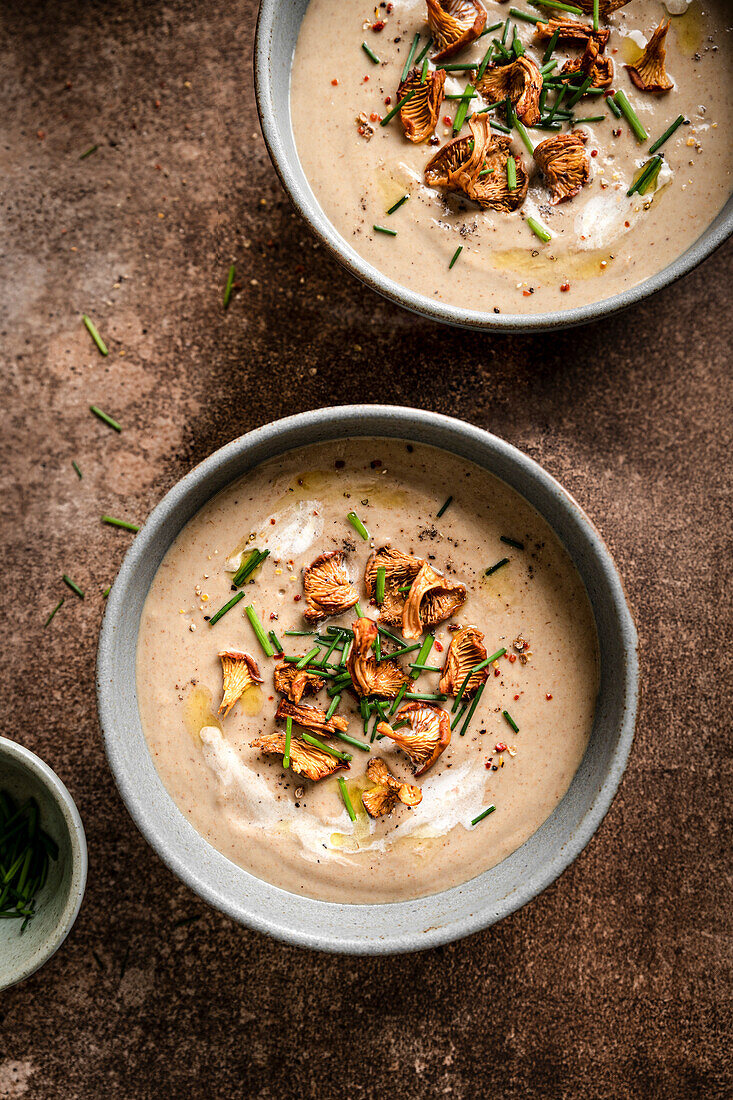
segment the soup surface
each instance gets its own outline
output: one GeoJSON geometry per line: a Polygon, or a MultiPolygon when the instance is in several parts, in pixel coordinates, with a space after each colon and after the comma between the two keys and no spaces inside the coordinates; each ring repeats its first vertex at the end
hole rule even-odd
{"type": "MultiPolygon", "coordinates": [[[[538,828],[564,795],[585,751],[592,725],[597,687],[597,643],[591,609],[580,577],[548,525],[519,495],[482,469],[445,452],[417,444],[370,438],[316,445],[270,460],[212,499],[186,526],[163,560],[144,606],[137,653],[137,688],[143,728],[160,777],[183,814],[212,845],[253,874],[290,891],[332,901],[359,903],[411,899],[464,882],[505,858],[538,828]],[[371,750],[367,753],[326,734],[328,746],[353,755],[348,768],[315,783],[283,768],[282,755],[267,755],[251,742],[286,727],[274,717],[280,698],[272,683],[275,667],[284,661],[266,657],[244,609],[250,604],[266,632],[273,630],[286,655],[306,654],[334,623],[351,629],[358,613],[355,608],[316,624],[307,623],[303,573],[320,553],[342,551],[364,616],[375,620],[381,611],[364,587],[365,564],[375,549],[385,546],[411,553],[468,590],[465,604],[434,628],[430,653],[408,687],[412,694],[435,696],[451,642],[460,627],[473,624],[484,634],[487,654],[508,651],[491,665],[475,710],[460,704],[450,743],[425,774],[415,778],[409,758],[388,736],[377,739],[378,710],[363,720],[358,697],[344,688],[335,713],[348,720],[348,736],[371,750]],[[398,802],[390,814],[371,819],[360,798],[374,786],[364,773],[377,757],[400,782],[420,787],[423,800],[413,808],[398,802]],[[249,687],[225,717],[218,713],[222,696],[221,651],[245,651],[256,660],[263,683],[249,687]],[[270,553],[241,590],[245,596],[212,626],[209,619],[234,596],[233,571],[254,549],[270,553]],[[365,541],[346,518],[354,510],[371,537],[365,541]],[[356,820],[351,821],[337,778],[342,777],[356,820]],[[492,804],[496,811],[471,825],[492,804]]],[[[334,697],[326,694],[340,670],[338,650],[326,662],[332,673],[322,690],[302,701],[325,711],[334,697]]],[[[380,636],[382,656],[408,644],[395,626],[380,636]]],[[[414,650],[394,660],[407,674],[419,654],[414,650]]],[[[429,703],[452,714],[453,697],[429,703]]],[[[380,704],[393,725],[392,698],[380,704]]],[[[304,732],[295,724],[293,740],[304,732]]]]}
{"type": "MultiPolygon", "coordinates": [[[[611,296],[655,274],[684,252],[721,210],[731,190],[731,117],[733,106],[732,7],[721,0],[670,0],[668,8],[657,0],[632,0],[600,25],[611,29],[603,54],[614,65],[609,91],[623,90],[648,138],[639,142],[625,117],[614,116],[604,94],[586,96],[570,107],[575,129],[588,135],[584,150],[588,180],[571,200],[553,204],[547,182],[514,127],[510,151],[530,176],[526,198],[514,212],[480,208],[461,193],[425,185],[425,165],[453,136],[453,122],[461,106],[460,98],[443,100],[433,138],[414,145],[405,136],[399,115],[383,126],[379,123],[397,103],[397,91],[415,33],[421,34],[415,54],[418,59],[429,38],[425,0],[396,0],[373,7],[355,0],[310,0],[300,31],[291,76],[291,112],[296,145],[303,169],[325,214],[350,246],[392,280],[434,300],[476,310],[509,313],[534,313],[583,305],[611,296]],[[666,35],[666,73],[674,87],[658,94],[635,87],[624,64],[635,65],[655,28],[678,10],[666,35]],[[650,147],[680,114],[686,119],[657,152],[662,161],[645,194],[626,194],[650,158],[650,147]],[[547,242],[534,235],[528,217],[552,236],[547,242]],[[389,210],[407,194],[408,199],[390,215],[389,210]],[[380,61],[370,61],[362,42],[380,61]]],[[[508,19],[508,44],[516,33],[526,56],[541,66],[549,42],[535,40],[535,25],[512,16],[507,5],[486,1],[487,27],[502,25],[442,62],[429,62],[429,74],[442,65],[479,64],[508,19]]],[[[543,80],[557,79],[565,62],[582,57],[582,43],[559,40],[548,64],[558,64],[543,80]]],[[[460,97],[472,77],[470,68],[448,70],[443,91],[460,97]]],[[[564,15],[550,7],[530,7],[524,0],[516,5],[533,19],[564,15]]],[[[528,125],[527,138],[534,147],[555,135],[528,125]]],[[[562,116],[573,94],[557,106],[563,134],[573,127],[562,116]]],[[[560,91],[549,88],[543,110],[546,119],[560,91]]],[[[488,114],[501,128],[508,121],[502,107],[488,114]]],[[[475,96],[466,115],[482,110],[487,100],[475,96]]],[[[589,24],[590,16],[566,15],[589,24]]],[[[459,131],[470,137],[468,120],[459,131]]]]}

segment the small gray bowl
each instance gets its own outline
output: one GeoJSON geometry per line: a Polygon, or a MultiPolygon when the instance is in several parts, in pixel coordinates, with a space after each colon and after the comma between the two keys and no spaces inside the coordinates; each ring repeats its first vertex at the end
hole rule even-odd
{"type": "Polygon", "coordinates": [[[37,897],[37,914],[20,935],[20,920],[0,920],[0,991],[29,976],[46,963],[62,944],[74,924],[84,895],[87,873],[87,849],[84,829],[76,806],[66,787],[56,774],[36,755],[16,742],[0,736],[0,789],[8,791],[17,803],[33,796],[39,806],[41,826],[59,846],[59,859],[51,862],[46,883],[37,897]]]}
{"type": "Polygon", "coordinates": [[[636,715],[638,683],[637,636],[614,563],[596,529],[578,505],[547,472],[522,453],[493,435],[456,419],[414,409],[384,406],[343,406],[298,414],[260,428],[222,447],[183,478],[157,506],[129,550],[108,599],[99,644],[97,674],[98,706],[108,759],[124,801],[139,829],[169,868],[206,901],[238,921],[287,942],[329,951],[359,954],[387,954],[435,946],[475,932],[512,913],[551,883],[585,847],[606,813],[620,781],[632,743],[636,715]],[[481,465],[520,493],[552,526],[580,572],[592,604],[600,645],[600,685],[593,730],[583,761],[561,803],[531,838],[500,864],[458,887],[411,901],[369,905],[337,904],[297,896],[252,876],[209,845],[178,809],[159,778],[143,734],[136,695],[135,656],[140,617],[148,590],[162,559],[182,528],[211,497],[241,475],[276,455],[316,442],[357,437],[392,437],[430,444],[481,465]]]}
{"type": "Polygon", "coordinates": [[[439,302],[410,290],[384,275],[355,251],[332,225],[321,208],[301,167],[292,130],[290,107],[290,73],[296,42],[309,0],[261,0],[255,38],[254,67],[256,99],[263,135],[274,166],[295,208],[315,234],[340,263],[374,290],[403,307],[432,320],[470,329],[490,329],[516,332],[543,331],[574,326],[612,315],[664,288],[696,267],[733,233],[733,195],[714,220],[688,250],[655,275],[621,293],[587,305],[531,315],[477,311],[439,302]]]}

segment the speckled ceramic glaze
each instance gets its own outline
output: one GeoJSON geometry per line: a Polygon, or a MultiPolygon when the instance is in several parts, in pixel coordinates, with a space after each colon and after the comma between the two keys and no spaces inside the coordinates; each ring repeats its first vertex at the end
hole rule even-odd
{"type": "Polygon", "coordinates": [[[263,133],[272,161],[294,206],[319,239],[344,266],[373,289],[404,307],[434,320],[467,328],[513,331],[540,331],[573,326],[613,314],[645,298],[690,271],[710,254],[733,232],[733,196],[691,247],[661,271],[623,292],[591,304],[530,315],[471,310],[440,302],[410,290],[384,275],[355,251],[335,229],[321,208],[302,169],[296,149],[291,120],[290,93],[290,74],[293,55],[308,0],[262,0],[257,27],[254,60],[256,96],[263,133]]]}
{"type": "Polygon", "coordinates": [[[38,897],[37,914],[29,923],[24,933],[19,935],[20,920],[0,920],[0,991],[29,976],[46,963],[61,945],[73,926],[83,898],[87,874],[87,849],[83,826],[77,809],[66,787],[54,772],[34,754],[17,743],[0,737],[0,788],[8,791],[17,802],[33,796],[39,805],[41,826],[59,845],[59,859],[51,862],[47,882],[38,897]]]}
{"type": "Polygon", "coordinates": [[[584,848],[606,813],[624,770],[633,737],[637,702],[638,672],[636,633],[615,566],[597,531],[573,499],[538,465],[502,440],[460,421],[419,410],[378,406],[347,406],[299,414],[263,427],[226,445],[198,466],[165,496],[133,543],[110,594],[101,633],[98,658],[98,701],[107,754],[121,793],[136,824],[170,869],[208,902],[240,922],[291,943],[330,951],[370,954],[410,951],[445,943],[485,927],[518,909],[553,881],[584,848]],[[142,609],[151,583],[168,548],[192,516],[220,489],[267,459],[310,443],[359,436],[399,438],[431,444],[482,466],[524,496],[550,524],[567,549],[586,586],[596,622],[600,653],[600,689],[589,747],[565,797],[536,833],[508,858],[485,873],[457,887],[413,901],[374,905],[342,905],[293,895],[252,876],[210,846],[180,813],[161,781],[147,747],[138,712],[135,670],[136,642],[142,609]]]}

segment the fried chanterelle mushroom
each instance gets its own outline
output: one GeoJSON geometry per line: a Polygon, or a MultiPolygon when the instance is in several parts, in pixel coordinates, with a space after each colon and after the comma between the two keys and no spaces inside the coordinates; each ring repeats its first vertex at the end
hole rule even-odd
{"type": "Polygon", "coordinates": [[[433,42],[438,51],[432,56],[434,61],[446,60],[478,37],[483,30],[487,19],[487,12],[478,0],[427,0],[427,16],[433,42]]]}
{"type": "Polygon", "coordinates": [[[556,135],[542,142],[535,147],[534,158],[540,169],[551,192],[550,202],[554,205],[568,201],[577,195],[589,177],[589,161],[584,147],[588,136],[583,130],[574,130],[570,132],[556,135]]]}
{"type": "Polygon", "coordinates": [[[284,695],[295,704],[299,703],[305,694],[315,694],[325,686],[325,679],[305,669],[298,670],[294,664],[283,663],[274,669],[274,684],[275,690],[284,695]]]}
{"type": "Polygon", "coordinates": [[[641,57],[634,66],[626,65],[630,77],[635,86],[641,90],[657,93],[662,93],[670,90],[675,86],[667,75],[665,67],[666,53],[666,36],[668,32],[671,20],[667,20],[656,28],[648,42],[641,57]]]}
{"type": "Polygon", "coordinates": [[[395,729],[386,722],[380,722],[377,727],[378,731],[393,740],[409,757],[415,769],[416,777],[426,773],[447,747],[451,739],[450,719],[446,711],[436,705],[415,701],[401,706],[396,715],[397,721],[406,720],[409,724],[409,730],[404,728],[395,729]]]}
{"type": "MultiPolygon", "coordinates": [[[[293,771],[315,782],[324,779],[340,769],[348,769],[350,764],[298,738],[292,738],[290,746],[290,766],[293,771]]],[[[260,736],[251,743],[251,747],[259,748],[264,753],[283,756],[285,748],[286,735],[283,731],[260,736]]]]}
{"type": "Polygon", "coordinates": [[[219,653],[222,665],[223,689],[223,694],[218,713],[226,716],[245,690],[254,684],[262,683],[262,678],[257,664],[253,657],[245,652],[234,650],[226,650],[219,653]]]}
{"type": "Polygon", "coordinates": [[[536,23],[534,32],[535,38],[539,41],[546,41],[552,38],[557,30],[558,34],[558,41],[584,43],[592,39],[598,43],[600,51],[603,52],[611,31],[607,28],[601,28],[594,30],[592,26],[569,18],[558,18],[554,17],[545,22],[536,23]]]}
{"type": "Polygon", "coordinates": [[[583,54],[580,58],[567,61],[562,69],[562,73],[567,74],[578,73],[582,79],[590,75],[592,87],[609,87],[613,81],[614,71],[614,65],[612,59],[606,56],[599,56],[599,47],[598,42],[591,38],[587,43],[583,54]]]}
{"type": "Polygon", "coordinates": [[[373,819],[391,813],[398,800],[409,807],[414,807],[422,801],[422,793],[419,788],[408,784],[403,784],[390,773],[384,761],[378,758],[373,758],[368,763],[366,775],[376,785],[369,790],[362,793],[362,802],[367,812],[373,819]]]}
{"type": "Polygon", "coordinates": [[[290,717],[300,726],[322,736],[332,734],[337,730],[345,732],[348,727],[348,720],[335,714],[328,719],[323,711],[318,708],[300,703],[293,703],[286,699],[282,699],[279,704],[275,716],[275,720],[285,720],[290,717]]]}
{"type": "Polygon", "coordinates": [[[381,566],[385,569],[385,596],[380,606],[379,621],[387,625],[401,625],[406,594],[398,590],[410,585],[420,571],[423,561],[399,550],[381,546],[368,560],[365,569],[365,583],[367,594],[370,599],[375,598],[378,571],[381,566]]]}
{"type": "Polygon", "coordinates": [[[474,114],[468,122],[472,136],[458,137],[447,143],[427,164],[425,170],[425,182],[430,186],[439,187],[449,191],[461,191],[483,208],[510,211],[517,209],[523,203],[528,187],[528,178],[521,157],[515,157],[517,187],[509,191],[506,166],[511,150],[510,139],[501,135],[493,135],[487,114],[474,114]]]}
{"type": "Polygon", "coordinates": [[[434,626],[453,615],[465,603],[467,591],[464,584],[451,580],[438,572],[425,562],[411,587],[403,611],[402,632],[405,639],[414,639],[419,637],[427,627],[434,626]]]}
{"type": "Polygon", "coordinates": [[[522,56],[510,64],[501,66],[489,66],[479,80],[473,73],[472,78],[477,92],[490,103],[496,103],[509,98],[519,119],[528,125],[533,125],[540,120],[539,100],[543,82],[542,76],[536,63],[526,56],[522,56]]]}
{"type": "MultiPolygon", "coordinates": [[[[455,696],[460,690],[466,677],[472,668],[486,660],[487,652],[484,643],[484,634],[474,626],[468,626],[461,629],[454,635],[449,647],[438,690],[443,693],[455,696]]],[[[486,680],[488,675],[488,668],[484,668],[470,675],[463,694],[464,699],[470,698],[486,680]]]]}
{"type": "Polygon", "coordinates": [[[411,70],[406,79],[399,84],[397,95],[399,101],[411,92],[415,93],[412,97],[401,109],[399,115],[406,136],[412,143],[421,143],[432,135],[439,117],[440,108],[444,98],[444,89],[446,74],[442,68],[427,74],[423,83],[421,71],[416,68],[411,70]]]}
{"type": "Polygon", "coordinates": [[[377,622],[365,617],[357,620],[353,623],[354,639],[347,661],[347,669],[351,675],[354,688],[361,696],[372,695],[384,698],[395,698],[402,687],[409,679],[396,662],[388,659],[377,662],[373,647],[378,635],[377,622]]]}
{"type": "Polygon", "coordinates": [[[307,605],[304,616],[310,623],[317,622],[330,616],[340,614],[352,607],[359,600],[359,593],[351,583],[346,565],[345,554],[339,550],[319,555],[304,572],[303,584],[307,605]]]}

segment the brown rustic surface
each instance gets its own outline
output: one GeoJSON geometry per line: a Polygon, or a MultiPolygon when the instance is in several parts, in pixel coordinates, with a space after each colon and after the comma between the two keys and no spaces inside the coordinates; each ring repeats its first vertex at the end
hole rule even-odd
{"type": "Polygon", "coordinates": [[[8,359],[0,378],[4,681],[7,707],[3,731],[39,752],[69,785],[86,823],[91,863],[87,896],[72,937],[44,970],[0,999],[0,1096],[67,1100],[106,1097],[399,1098],[724,1096],[730,1092],[730,812],[730,581],[731,317],[728,298],[733,250],[725,248],[686,280],[609,324],[548,336],[507,339],[450,332],[420,321],[371,295],[322,254],[288,206],[258,132],[250,71],[253,1],[52,0],[4,5],[2,40],[2,336],[8,359]],[[193,463],[240,433],[295,410],[356,401],[391,401],[457,414],[496,432],[538,459],[574,493],[602,530],[621,568],[640,631],[645,681],[637,740],[620,793],[596,837],[573,867],[536,901],[489,931],[443,949],[395,959],[336,958],[283,947],[212,912],[164,869],[129,821],[104,762],[92,680],[103,588],[112,580],[132,536],[99,525],[103,510],[137,521],[193,463]],[[220,305],[225,270],[235,260],[244,284],[225,315],[220,305]],[[94,316],[112,351],[101,359],[79,321],[82,310],[94,316]],[[125,426],[119,437],[88,414],[90,401],[114,413],[125,426]],[[61,588],[64,570],[88,593],[83,604],[61,588]],[[67,601],[48,631],[43,619],[63,592],[67,601]]]}

